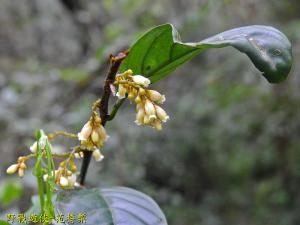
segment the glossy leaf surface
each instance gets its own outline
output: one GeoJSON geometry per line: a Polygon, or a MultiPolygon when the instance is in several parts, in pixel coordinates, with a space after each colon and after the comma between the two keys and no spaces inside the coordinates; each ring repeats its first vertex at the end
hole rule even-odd
{"type": "MultiPolygon", "coordinates": [[[[100,189],[88,189],[65,191],[62,192],[58,195],[56,203],[56,209],[57,213],[62,213],[66,216],[69,212],[77,215],[80,213],[86,213],[86,225],[162,225],[166,225],[167,223],[164,215],[156,203],[148,196],[142,193],[132,189],[121,187],[112,187],[114,188],[100,189]]],[[[77,220],[74,224],[80,224],[77,220]]]]}
{"type": "Polygon", "coordinates": [[[120,68],[121,72],[131,68],[135,74],[140,74],[149,78],[153,82],[157,81],[168,75],[179,66],[207,49],[214,48],[222,48],[228,46],[233,47],[241,52],[245,53],[251,60],[257,69],[261,71],[263,76],[271,83],[278,83],[286,78],[291,68],[292,62],[292,55],[291,44],[285,35],[273,27],[257,25],[242,27],[233,29],[223,32],[199,42],[191,43],[185,43],[181,42],[178,32],[171,24],[165,24],[152,29],[142,36],[131,48],[128,56],[123,62],[120,68]]]}

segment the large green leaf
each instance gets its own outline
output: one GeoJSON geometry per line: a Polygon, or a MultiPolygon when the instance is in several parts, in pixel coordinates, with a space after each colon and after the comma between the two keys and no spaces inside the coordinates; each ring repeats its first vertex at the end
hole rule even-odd
{"type": "Polygon", "coordinates": [[[5,180],[0,186],[0,205],[6,207],[16,200],[20,199],[22,196],[23,192],[23,188],[21,184],[18,180],[10,179],[9,180],[5,180]]]}
{"type": "MultiPolygon", "coordinates": [[[[70,213],[77,215],[80,213],[86,213],[87,222],[84,224],[89,225],[166,225],[167,223],[164,215],[156,203],[149,197],[144,194],[129,188],[119,187],[112,187],[114,188],[100,189],[84,189],[80,190],[64,191],[58,194],[56,205],[56,209],[57,213],[62,213],[66,215],[70,213]]],[[[80,224],[77,220],[74,224],[80,224]]]]}
{"type": "Polygon", "coordinates": [[[286,78],[291,68],[292,62],[292,57],[291,44],[285,35],[273,27],[257,25],[242,27],[229,30],[221,33],[196,43],[185,43],[181,42],[178,32],[171,24],[165,24],[152,29],[142,36],[130,49],[129,55],[123,62],[120,68],[121,72],[131,68],[135,74],[140,74],[149,78],[153,82],[160,80],[169,74],[180,65],[197,55],[206,49],[215,48],[219,48],[231,46],[244,53],[251,59],[256,68],[260,70],[262,74],[269,82],[274,83],[280,82],[286,78]]]}
{"type": "Polygon", "coordinates": [[[11,225],[11,224],[3,220],[0,220],[0,225],[11,225]]]}

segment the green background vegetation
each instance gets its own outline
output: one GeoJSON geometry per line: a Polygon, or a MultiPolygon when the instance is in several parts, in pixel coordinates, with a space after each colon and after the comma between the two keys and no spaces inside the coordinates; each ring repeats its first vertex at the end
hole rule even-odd
{"type": "MultiPolygon", "coordinates": [[[[300,3],[296,0],[279,1],[275,0],[123,0],[84,0],[28,0],[24,1],[10,0],[0,0],[0,124],[1,128],[0,143],[1,186],[0,191],[0,219],[7,213],[22,212],[29,207],[30,196],[37,193],[35,179],[29,171],[21,182],[12,180],[5,175],[5,169],[16,160],[17,156],[29,152],[28,147],[34,140],[35,129],[41,127],[47,132],[57,130],[78,131],[89,116],[89,105],[100,95],[102,83],[106,72],[108,55],[125,49],[140,35],[153,26],[167,22],[173,23],[179,31],[183,41],[197,41],[233,27],[256,24],[271,25],[284,32],[290,39],[293,45],[295,63],[287,81],[278,85],[270,85],[246,58],[233,49],[209,50],[178,69],[173,75],[155,84],[154,88],[166,95],[167,100],[164,106],[172,119],[165,124],[163,132],[157,132],[146,127],[138,127],[133,123],[135,115],[134,106],[127,102],[107,128],[111,137],[102,151],[106,158],[102,163],[91,163],[86,185],[106,187],[117,185],[128,186],[149,194],[160,204],[170,225],[295,225],[300,223],[300,137],[300,106],[299,81],[297,60],[300,46],[300,3]]],[[[57,151],[64,151],[64,147],[72,144],[62,140],[52,144],[57,151]]]]}

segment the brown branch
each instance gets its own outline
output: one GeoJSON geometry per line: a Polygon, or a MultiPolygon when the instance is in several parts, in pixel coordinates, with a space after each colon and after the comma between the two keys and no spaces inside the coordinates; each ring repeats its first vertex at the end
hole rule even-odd
{"type": "Polygon", "coordinates": [[[110,68],[104,84],[104,89],[103,87],[104,92],[101,99],[101,104],[99,108],[100,116],[102,121],[102,125],[105,126],[106,123],[108,118],[108,105],[111,92],[110,87],[110,85],[114,83],[116,74],[117,74],[119,68],[121,63],[126,56],[127,56],[127,52],[125,53],[121,52],[123,53],[120,53],[116,56],[115,57],[111,55],[110,58],[110,68]]]}
{"type": "MultiPolygon", "coordinates": [[[[111,55],[110,58],[110,67],[104,83],[103,91],[104,91],[101,98],[101,103],[99,107],[99,111],[102,122],[102,124],[104,127],[109,118],[108,111],[109,100],[111,93],[110,85],[115,81],[115,77],[117,73],[122,61],[127,57],[128,52],[122,52],[115,56],[111,55]]],[[[92,154],[92,151],[84,151],[84,156],[81,169],[80,176],[80,185],[84,185],[86,175],[91,158],[92,154]]]]}

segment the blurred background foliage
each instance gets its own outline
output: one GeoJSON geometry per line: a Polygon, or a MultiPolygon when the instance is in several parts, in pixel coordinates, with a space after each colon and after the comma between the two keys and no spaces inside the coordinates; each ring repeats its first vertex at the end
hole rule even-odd
{"type": "MultiPolygon", "coordinates": [[[[5,175],[5,170],[20,155],[28,153],[28,147],[33,142],[35,129],[42,128],[47,132],[61,130],[78,132],[83,122],[88,119],[90,111],[89,106],[102,92],[102,84],[108,65],[108,56],[128,48],[133,41],[150,27],[168,22],[173,23],[180,32],[184,41],[197,41],[224,30],[239,26],[255,24],[271,25],[283,31],[291,39],[295,61],[293,69],[287,81],[278,85],[269,85],[247,58],[231,48],[208,51],[181,67],[170,76],[154,85],[155,89],[166,94],[167,101],[164,106],[171,118],[160,133],[148,128],[138,127],[133,123],[135,115],[134,106],[127,102],[114,121],[108,124],[107,129],[111,137],[103,150],[106,159],[100,163],[91,163],[87,179],[88,186],[102,186],[123,185],[135,188],[152,196],[163,209],[171,225],[300,225],[300,120],[299,67],[297,60],[300,54],[300,3],[296,0],[133,0],[23,0],[0,0],[0,147],[1,151],[0,164],[0,219],[7,213],[24,212],[30,205],[30,196],[37,192],[35,180],[29,171],[22,181],[13,180],[5,175]]],[[[54,143],[55,151],[65,151],[73,143],[60,139],[54,143]]]]}

